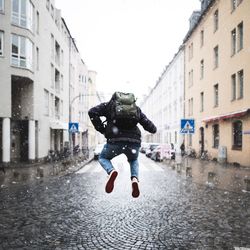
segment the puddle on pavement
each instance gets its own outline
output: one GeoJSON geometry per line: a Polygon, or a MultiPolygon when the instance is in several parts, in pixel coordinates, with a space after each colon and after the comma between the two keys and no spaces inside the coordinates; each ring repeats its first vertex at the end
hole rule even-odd
{"type": "Polygon", "coordinates": [[[182,164],[176,164],[172,162],[167,163],[170,167],[178,173],[187,178],[191,179],[193,182],[206,185],[213,187],[230,191],[239,192],[250,192],[250,169],[242,167],[235,167],[230,164],[220,164],[216,162],[210,161],[203,161],[196,159],[192,159],[190,158],[185,160],[182,164]]]}

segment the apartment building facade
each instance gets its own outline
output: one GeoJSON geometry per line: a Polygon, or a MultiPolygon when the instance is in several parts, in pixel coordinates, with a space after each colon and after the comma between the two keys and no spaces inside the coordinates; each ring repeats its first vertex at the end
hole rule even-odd
{"type": "Polygon", "coordinates": [[[73,135],[73,143],[83,145],[83,134],[86,129],[87,120],[86,111],[88,107],[87,99],[83,97],[88,91],[88,70],[81,58],[74,41],[64,20],[61,16],[60,10],[56,9],[54,0],[0,0],[0,88],[1,92],[0,105],[0,162],[7,163],[14,161],[33,161],[45,158],[50,150],[60,151],[69,141],[68,124],[70,120],[80,123],[80,133],[73,135]]]}
{"type": "Polygon", "coordinates": [[[155,86],[149,94],[144,100],[141,106],[142,109],[149,118],[156,124],[157,128],[157,133],[152,135],[153,134],[144,133],[144,138],[142,139],[146,142],[173,143],[179,149],[180,145],[183,141],[183,137],[180,133],[180,122],[184,117],[184,48],[182,45],[179,50],[174,57],[170,63],[168,64],[159,78],[155,86]]]}
{"type": "Polygon", "coordinates": [[[244,166],[250,166],[250,117],[249,113],[250,109],[250,100],[249,96],[250,86],[250,53],[249,49],[250,39],[250,32],[248,28],[250,25],[250,1],[244,0],[201,0],[201,11],[193,14],[194,19],[190,20],[190,29],[184,40],[185,50],[185,98],[186,118],[195,118],[196,130],[194,135],[186,138],[186,145],[194,149],[199,155],[206,150],[211,158],[219,159],[221,156],[231,163],[236,162],[244,166]]]}

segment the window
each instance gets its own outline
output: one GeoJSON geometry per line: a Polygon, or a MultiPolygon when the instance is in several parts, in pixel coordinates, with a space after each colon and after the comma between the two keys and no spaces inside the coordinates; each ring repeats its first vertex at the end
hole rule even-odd
{"type": "Polygon", "coordinates": [[[201,92],[200,95],[200,112],[203,112],[204,110],[204,92],[201,92]]]}
{"type": "Polygon", "coordinates": [[[217,45],[214,49],[214,68],[217,68],[219,65],[219,49],[217,45]]]}
{"type": "Polygon", "coordinates": [[[64,52],[65,51],[61,50],[61,63],[62,67],[64,63],[64,52]]]}
{"type": "Polygon", "coordinates": [[[32,31],[33,29],[33,17],[34,7],[30,1],[31,0],[12,0],[12,23],[19,26],[26,28],[32,31]]]}
{"type": "Polygon", "coordinates": [[[64,78],[62,74],[61,75],[61,83],[60,86],[62,91],[63,89],[63,85],[64,81],[63,83],[64,79],[64,78]]]}
{"type": "Polygon", "coordinates": [[[60,73],[56,68],[55,70],[55,76],[54,74],[55,80],[55,89],[57,94],[61,93],[60,92],[60,73]]]}
{"type": "Polygon", "coordinates": [[[233,144],[232,149],[239,150],[243,149],[242,148],[242,122],[240,121],[235,121],[235,123],[234,121],[232,125],[233,127],[233,144]]]}
{"type": "Polygon", "coordinates": [[[238,50],[239,52],[242,48],[243,50],[243,22],[241,22],[237,27],[237,32],[238,42],[237,40],[238,44],[238,50]]]}
{"type": "Polygon", "coordinates": [[[189,104],[190,105],[189,110],[189,114],[190,116],[193,115],[193,98],[191,98],[189,104]]]}
{"type": "Polygon", "coordinates": [[[192,69],[189,73],[189,86],[190,88],[193,84],[193,71],[192,69]]]}
{"type": "Polygon", "coordinates": [[[53,34],[51,34],[51,59],[54,60],[54,54],[55,44],[54,46],[55,43],[53,34]]]}
{"type": "Polygon", "coordinates": [[[200,63],[200,79],[203,79],[204,77],[204,60],[201,60],[200,63]]]}
{"type": "Polygon", "coordinates": [[[218,148],[219,146],[219,124],[214,124],[212,128],[213,132],[213,148],[218,148]]]}
{"type": "Polygon", "coordinates": [[[201,30],[200,35],[200,46],[201,48],[204,44],[204,30],[201,30]]]}
{"type": "Polygon", "coordinates": [[[233,12],[236,8],[236,0],[231,0],[231,6],[233,12]]]}
{"type": "Polygon", "coordinates": [[[44,90],[44,105],[45,109],[44,114],[47,116],[49,116],[49,93],[45,88],[44,90]]]}
{"type": "Polygon", "coordinates": [[[0,13],[3,12],[4,12],[4,0],[0,0],[0,13]]]}
{"type": "Polygon", "coordinates": [[[46,3],[46,7],[48,11],[50,8],[50,0],[47,0],[46,3]]]}
{"type": "Polygon", "coordinates": [[[3,56],[3,52],[4,38],[4,32],[2,31],[0,31],[0,56],[3,56]]]}
{"type": "Polygon", "coordinates": [[[39,22],[40,18],[39,17],[39,13],[37,10],[36,17],[36,33],[39,34],[39,24],[40,26],[39,22]]]}
{"type": "Polygon", "coordinates": [[[54,8],[52,4],[50,9],[51,11],[51,16],[54,20],[54,8]]]}
{"type": "Polygon", "coordinates": [[[214,31],[215,33],[218,29],[219,25],[219,13],[217,9],[214,13],[214,31]]]}
{"type": "Polygon", "coordinates": [[[236,99],[236,74],[233,74],[231,77],[232,92],[232,100],[231,98],[232,101],[236,99]]]}
{"type": "Polygon", "coordinates": [[[231,55],[234,55],[236,52],[236,29],[233,29],[231,32],[231,44],[232,48],[231,51],[231,55]]]}
{"type": "Polygon", "coordinates": [[[54,89],[55,81],[55,71],[54,66],[55,65],[51,64],[51,88],[54,89]]]}
{"type": "Polygon", "coordinates": [[[20,36],[19,36],[12,34],[12,47],[11,62],[13,66],[21,67],[29,69],[32,69],[33,59],[33,45],[31,41],[27,38],[20,36]]]}
{"type": "Polygon", "coordinates": [[[39,49],[37,46],[36,51],[36,70],[39,70],[39,49]]]}
{"type": "Polygon", "coordinates": [[[188,49],[189,55],[189,59],[190,61],[193,57],[193,44],[192,42],[189,46],[189,51],[188,49]]]}
{"type": "Polygon", "coordinates": [[[219,103],[219,95],[218,90],[219,92],[219,88],[218,84],[215,84],[214,87],[214,107],[218,107],[219,103]]]}
{"type": "Polygon", "coordinates": [[[55,61],[58,66],[60,66],[60,52],[61,52],[59,43],[56,41],[55,42],[55,61]]]}
{"type": "Polygon", "coordinates": [[[240,71],[237,73],[238,77],[238,99],[239,99],[243,98],[243,94],[244,82],[244,74],[242,69],[241,71],[240,71]]]}

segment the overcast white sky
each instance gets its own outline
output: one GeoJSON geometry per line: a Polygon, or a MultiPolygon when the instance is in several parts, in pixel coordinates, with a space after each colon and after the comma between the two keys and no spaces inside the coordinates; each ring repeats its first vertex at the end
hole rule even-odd
{"type": "Polygon", "coordinates": [[[139,97],[143,94],[148,94],[149,87],[153,87],[164,68],[171,60],[181,44],[188,30],[189,24],[189,18],[194,10],[200,10],[200,0],[69,0],[56,0],[56,7],[62,10],[62,14],[75,40],[82,57],[88,68],[97,72],[97,89],[109,93],[116,91],[128,91],[133,92],[139,97]]]}

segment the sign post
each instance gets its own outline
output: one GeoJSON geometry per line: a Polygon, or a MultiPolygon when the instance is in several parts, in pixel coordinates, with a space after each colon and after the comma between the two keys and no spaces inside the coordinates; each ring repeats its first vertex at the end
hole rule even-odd
{"type": "MultiPolygon", "coordinates": [[[[189,137],[189,134],[194,134],[195,132],[195,120],[193,119],[181,119],[181,128],[180,133],[185,135],[186,133],[189,137]]],[[[188,157],[187,159],[187,167],[188,165],[188,157]]]]}

